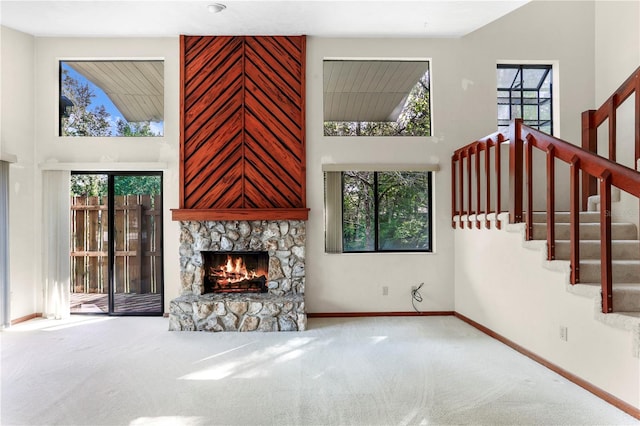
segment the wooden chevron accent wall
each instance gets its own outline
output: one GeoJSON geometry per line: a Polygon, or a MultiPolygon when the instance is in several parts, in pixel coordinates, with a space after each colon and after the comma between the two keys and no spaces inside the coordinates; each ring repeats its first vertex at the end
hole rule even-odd
{"type": "Polygon", "coordinates": [[[304,115],[305,111],[305,36],[181,36],[181,89],[180,208],[173,210],[173,220],[293,219],[306,218],[306,171],[304,115]]]}

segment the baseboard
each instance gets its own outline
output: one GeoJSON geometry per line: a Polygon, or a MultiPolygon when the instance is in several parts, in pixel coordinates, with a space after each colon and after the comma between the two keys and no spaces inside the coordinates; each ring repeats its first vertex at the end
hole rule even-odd
{"type": "Polygon", "coordinates": [[[458,318],[482,332],[508,346],[549,369],[593,394],[603,400],[634,417],[640,420],[640,409],[639,409],[607,392],[545,359],[486,327],[459,313],[455,312],[454,315],[458,318]]]}
{"type": "Polygon", "coordinates": [[[406,312],[323,312],[307,313],[307,318],[329,318],[352,317],[379,317],[402,316],[453,316],[455,311],[430,311],[422,312],[408,311],[406,312]]]}
{"type": "Polygon", "coordinates": [[[35,318],[42,317],[42,313],[34,313],[28,315],[11,320],[11,325],[15,325],[24,322],[35,318]]]}

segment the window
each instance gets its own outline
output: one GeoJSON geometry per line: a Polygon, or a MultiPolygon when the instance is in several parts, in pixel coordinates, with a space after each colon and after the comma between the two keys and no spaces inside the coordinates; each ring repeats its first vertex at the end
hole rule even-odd
{"type": "Polygon", "coordinates": [[[552,87],[552,65],[520,65],[498,64],[497,69],[497,90],[498,124],[499,131],[506,133],[512,120],[516,118],[522,118],[524,124],[549,134],[553,134],[552,87]]]}
{"type": "Polygon", "coordinates": [[[136,137],[155,136],[163,136],[164,130],[164,63],[160,60],[138,60],[134,61],[116,60],[110,61],[60,61],[59,136],[101,137],[118,136],[136,137]]]}
{"type": "Polygon", "coordinates": [[[431,171],[357,171],[325,172],[327,229],[326,238],[326,251],[331,253],[350,252],[399,252],[403,251],[422,252],[430,252],[432,247],[431,236],[431,171]]]}
{"type": "Polygon", "coordinates": [[[431,136],[430,80],[429,61],[423,59],[419,60],[351,60],[334,59],[323,61],[324,136],[431,136]]]}

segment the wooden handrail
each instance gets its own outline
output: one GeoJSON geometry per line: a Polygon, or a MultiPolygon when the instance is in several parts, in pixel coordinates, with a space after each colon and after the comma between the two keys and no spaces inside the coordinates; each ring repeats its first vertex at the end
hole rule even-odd
{"type": "MultiPolygon", "coordinates": [[[[608,152],[606,156],[612,161],[616,161],[617,141],[617,110],[631,95],[635,94],[634,129],[635,149],[634,167],[637,171],[637,164],[640,157],[640,67],[638,67],[605,102],[596,110],[589,110],[582,113],[582,147],[590,152],[597,153],[597,128],[608,120],[608,152]]],[[[583,175],[582,208],[586,210],[587,200],[589,196],[597,194],[597,185],[596,180],[593,176],[583,175]]]]}
{"type": "MultiPolygon", "coordinates": [[[[599,182],[601,202],[600,216],[601,234],[601,265],[602,309],[604,313],[613,312],[612,299],[611,214],[611,187],[614,186],[640,199],[640,172],[595,154],[587,150],[522,124],[522,119],[515,119],[510,128],[509,140],[500,133],[495,133],[456,150],[452,156],[452,176],[452,193],[452,224],[456,227],[456,217],[461,228],[465,228],[462,216],[476,215],[476,227],[480,227],[479,214],[501,213],[500,199],[501,187],[500,164],[500,147],[503,142],[509,141],[509,187],[510,199],[509,215],[510,223],[526,222],[526,239],[533,239],[533,189],[534,183],[532,162],[533,148],[543,152],[546,157],[547,192],[546,197],[548,259],[555,260],[555,163],[557,159],[569,165],[570,175],[570,242],[571,284],[579,283],[579,211],[580,207],[579,186],[580,173],[596,178],[599,182]],[[483,200],[481,188],[480,152],[485,152],[484,180],[486,185],[483,200]],[[492,210],[491,187],[495,187],[497,202],[492,210]],[[495,152],[495,167],[493,173],[490,166],[492,147],[495,152]],[[475,176],[475,187],[472,187],[472,176],[475,176]],[[472,195],[475,194],[475,210],[472,195]],[[495,185],[490,177],[495,176],[495,185]],[[524,201],[525,187],[527,196],[524,201]]],[[[498,227],[501,221],[495,220],[498,227]]]]}

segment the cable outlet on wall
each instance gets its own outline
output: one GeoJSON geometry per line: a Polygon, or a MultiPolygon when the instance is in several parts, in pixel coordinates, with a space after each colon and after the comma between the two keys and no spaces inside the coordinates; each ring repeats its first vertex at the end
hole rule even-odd
{"type": "Polygon", "coordinates": [[[387,296],[388,294],[388,286],[383,286],[382,289],[382,294],[383,296],[387,296]]]}
{"type": "Polygon", "coordinates": [[[559,331],[559,335],[560,339],[564,341],[568,341],[568,327],[564,326],[560,326],[559,331]]]}

